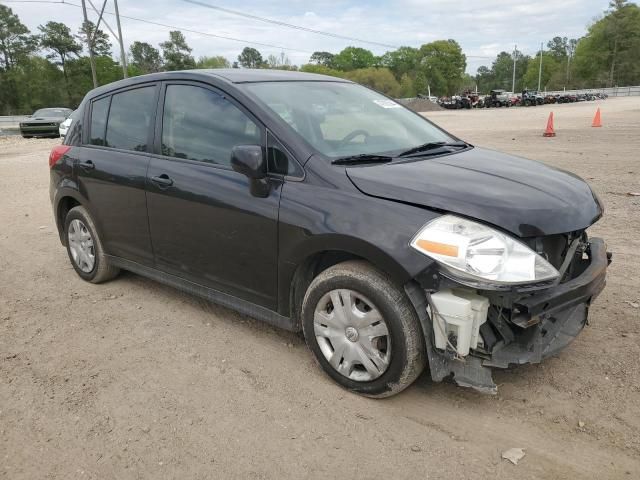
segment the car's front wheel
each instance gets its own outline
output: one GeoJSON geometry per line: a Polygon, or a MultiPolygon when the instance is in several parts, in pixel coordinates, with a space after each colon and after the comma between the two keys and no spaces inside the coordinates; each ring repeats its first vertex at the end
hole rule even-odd
{"type": "Polygon", "coordinates": [[[302,322],[306,342],[325,372],[340,385],[354,392],[373,397],[385,397],[393,395],[408,387],[421,373],[425,364],[425,347],[421,327],[415,311],[404,292],[392,283],[387,276],[364,261],[348,261],[329,268],[318,275],[308,288],[302,305],[302,322]]]}
{"type": "Polygon", "coordinates": [[[67,251],[71,262],[78,275],[85,280],[94,283],[100,283],[112,279],[119,273],[119,269],[111,265],[105,255],[92,218],[84,207],[76,206],[69,211],[65,220],[65,228],[67,251]]]}

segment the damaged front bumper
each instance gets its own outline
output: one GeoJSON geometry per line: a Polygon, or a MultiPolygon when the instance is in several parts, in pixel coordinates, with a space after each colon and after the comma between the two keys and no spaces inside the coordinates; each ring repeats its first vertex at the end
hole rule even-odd
{"type": "Polygon", "coordinates": [[[458,385],[471,387],[485,393],[497,393],[497,388],[491,377],[491,368],[506,368],[516,365],[539,362],[563,349],[580,333],[588,320],[588,310],[591,303],[604,288],[607,268],[611,258],[602,239],[593,238],[584,253],[575,261],[572,278],[563,283],[541,289],[528,291],[520,289],[507,292],[477,292],[487,296],[491,304],[487,320],[480,330],[483,341],[482,347],[472,351],[463,358],[446,349],[435,348],[433,324],[429,314],[429,308],[424,282],[412,282],[406,286],[406,290],[419,315],[425,336],[430,370],[434,382],[451,376],[458,385]]]}

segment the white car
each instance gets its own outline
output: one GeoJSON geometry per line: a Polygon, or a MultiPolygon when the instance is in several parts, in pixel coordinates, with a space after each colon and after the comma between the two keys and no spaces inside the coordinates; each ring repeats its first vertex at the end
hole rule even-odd
{"type": "Polygon", "coordinates": [[[59,126],[59,133],[60,137],[65,137],[72,122],[74,120],[76,111],[73,111],[59,126]]]}

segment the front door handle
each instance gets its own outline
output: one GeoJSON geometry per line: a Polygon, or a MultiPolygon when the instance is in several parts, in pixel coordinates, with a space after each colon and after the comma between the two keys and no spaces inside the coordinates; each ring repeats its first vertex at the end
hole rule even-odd
{"type": "Polygon", "coordinates": [[[79,165],[83,170],[90,170],[95,169],[95,164],[90,160],[88,160],[84,162],[80,162],[79,165]]]}
{"type": "Polygon", "coordinates": [[[165,188],[170,186],[173,185],[173,181],[169,176],[165,174],[162,174],[158,176],[151,177],[151,181],[161,187],[165,187],[165,188]]]}

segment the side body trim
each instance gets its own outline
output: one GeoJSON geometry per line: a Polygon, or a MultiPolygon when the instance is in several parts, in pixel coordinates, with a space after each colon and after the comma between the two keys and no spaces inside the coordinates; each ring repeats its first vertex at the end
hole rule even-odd
{"type": "Polygon", "coordinates": [[[286,317],[266,308],[238,298],[233,296],[161,271],[118,257],[110,255],[105,255],[111,263],[115,266],[149,278],[160,283],[173,287],[236,311],[240,313],[265,322],[276,327],[291,331],[296,331],[300,328],[290,317],[286,317]]]}

